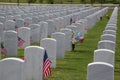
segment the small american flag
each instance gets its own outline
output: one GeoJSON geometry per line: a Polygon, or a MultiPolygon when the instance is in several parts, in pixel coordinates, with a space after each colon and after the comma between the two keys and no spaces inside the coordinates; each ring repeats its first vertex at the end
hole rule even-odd
{"type": "Polygon", "coordinates": [[[4,47],[2,43],[1,45],[1,53],[4,55],[8,54],[7,53],[6,49],[4,47]]]}
{"type": "Polygon", "coordinates": [[[18,38],[18,47],[22,47],[22,45],[26,42],[24,40],[19,37],[18,38]]]}
{"type": "Polygon", "coordinates": [[[51,72],[50,68],[51,62],[48,58],[48,56],[46,50],[45,51],[44,57],[43,68],[43,78],[48,77],[46,76],[51,76],[51,72]]]}

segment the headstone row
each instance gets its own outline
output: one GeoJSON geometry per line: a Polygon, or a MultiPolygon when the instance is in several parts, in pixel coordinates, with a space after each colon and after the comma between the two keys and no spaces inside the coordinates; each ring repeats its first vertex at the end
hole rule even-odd
{"type": "Polygon", "coordinates": [[[105,30],[103,31],[103,35],[101,35],[101,41],[98,42],[98,49],[94,51],[94,62],[88,64],[87,76],[87,80],[114,80],[114,61],[115,51],[116,39],[117,21],[118,8],[116,7],[115,7],[111,16],[109,20],[107,25],[106,26],[105,30]]]}
{"type": "Polygon", "coordinates": [[[109,8],[108,7],[104,8],[98,11],[93,14],[92,14],[84,18],[87,19],[87,27],[90,28],[94,25],[95,25],[95,23],[99,20],[100,20],[101,17],[103,17],[103,15],[107,12],[109,8]]]}

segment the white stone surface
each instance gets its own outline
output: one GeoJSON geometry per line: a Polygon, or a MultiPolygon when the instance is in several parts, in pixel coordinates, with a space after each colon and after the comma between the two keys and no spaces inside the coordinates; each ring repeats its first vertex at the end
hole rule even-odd
{"type": "Polygon", "coordinates": [[[57,48],[56,57],[58,58],[62,58],[60,59],[64,58],[65,50],[65,34],[61,32],[54,32],[56,33],[52,33],[52,38],[56,39],[57,43],[57,48]]]}
{"type": "Polygon", "coordinates": [[[114,60],[115,52],[111,50],[105,49],[98,49],[94,51],[94,62],[105,62],[110,64],[114,66],[114,60]]]}
{"type": "Polygon", "coordinates": [[[60,31],[64,33],[65,33],[66,37],[65,38],[65,50],[67,51],[71,51],[72,47],[71,46],[72,32],[72,30],[67,28],[62,28],[60,31]]]}
{"type": "Polygon", "coordinates": [[[116,36],[111,34],[105,34],[101,35],[101,40],[109,40],[115,42],[116,42],[116,36]]]}
{"type": "Polygon", "coordinates": [[[40,39],[47,38],[48,36],[48,23],[43,21],[42,20],[39,24],[40,26],[40,39]]]}
{"type": "Polygon", "coordinates": [[[5,48],[7,52],[7,54],[5,55],[10,56],[17,56],[18,52],[17,54],[17,45],[18,43],[17,32],[10,30],[5,32],[4,33],[4,40],[5,48]]]}
{"type": "Polygon", "coordinates": [[[48,23],[48,35],[51,35],[54,31],[55,33],[55,25],[53,20],[49,20],[45,21],[48,23]]]}
{"type": "Polygon", "coordinates": [[[88,64],[87,75],[87,80],[114,80],[114,67],[110,64],[102,62],[92,62],[94,63],[90,63],[88,64]]]}
{"type": "Polygon", "coordinates": [[[104,33],[102,34],[109,34],[116,35],[116,31],[112,30],[106,30],[102,32],[104,33]]]}
{"type": "Polygon", "coordinates": [[[6,59],[2,59],[0,62],[0,79],[3,80],[25,80],[24,77],[24,61],[20,59],[16,58],[4,58],[6,59]]]}
{"type": "Polygon", "coordinates": [[[25,57],[25,70],[24,68],[25,74],[25,80],[43,80],[43,64],[44,50],[45,52],[44,48],[36,46],[29,46],[25,48],[25,55],[24,53],[25,57]]]}
{"type": "Polygon", "coordinates": [[[6,21],[4,25],[6,31],[7,30],[15,30],[15,22],[13,20],[10,20],[6,21]]]}
{"type": "Polygon", "coordinates": [[[38,24],[31,24],[30,27],[31,31],[30,32],[32,38],[32,42],[35,43],[40,43],[40,25],[38,24]]]}
{"type": "Polygon", "coordinates": [[[101,40],[103,41],[99,41],[98,44],[98,49],[107,49],[115,51],[115,46],[116,46],[115,42],[108,40],[101,40]]]}
{"type": "Polygon", "coordinates": [[[15,28],[17,28],[24,27],[24,19],[17,19],[15,24],[15,28]]]}
{"type": "Polygon", "coordinates": [[[20,27],[22,28],[18,28],[18,36],[25,41],[23,45],[22,44],[21,48],[24,48],[30,45],[30,28],[24,27],[20,27]]]}

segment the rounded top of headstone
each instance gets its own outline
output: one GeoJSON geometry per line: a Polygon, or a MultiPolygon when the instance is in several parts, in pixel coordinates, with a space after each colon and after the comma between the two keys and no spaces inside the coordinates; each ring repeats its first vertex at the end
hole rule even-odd
{"type": "Polygon", "coordinates": [[[52,38],[44,38],[40,41],[47,40],[55,41],[56,43],[56,39],[52,38]]]}
{"type": "Polygon", "coordinates": [[[54,20],[50,19],[48,19],[47,22],[54,22],[54,20]]]}
{"type": "Polygon", "coordinates": [[[103,32],[107,31],[116,32],[115,30],[104,30],[103,32]]]}
{"type": "Polygon", "coordinates": [[[67,28],[61,28],[60,31],[66,30],[65,31],[67,30],[72,31],[71,29],[67,28]]]}
{"type": "Polygon", "coordinates": [[[24,60],[17,58],[5,58],[0,61],[7,61],[11,60],[16,61],[24,62],[24,60]]]}
{"type": "Polygon", "coordinates": [[[26,27],[21,27],[17,29],[26,29],[30,30],[30,28],[26,27]]]}
{"type": "Polygon", "coordinates": [[[42,21],[38,23],[39,25],[44,24],[49,24],[47,22],[43,21],[42,21]]]}
{"type": "Polygon", "coordinates": [[[12,30],[9,30],[5,32],[9,33],[13,32],[17,34],[17,32],[12,30]]]}
{"type": "Polygon", "coordinates": [[[104,51],[110,52],[114,54],[115,52],[111,50],[107,49],[98,49],[93,52],[95,53],[101,51],[103,52],[104,51]]]}
{"type": "Polygon", "coordinates": [[[116,27],[116,24],[112,24],[110,23],[106,25],[108,26],[112,26],[116,27]]]}
{"type": "Polygon", "coordinates": [[[60,32],[56,32],[51,34],[54,34],[52,35],[58,34],[65,35],[65,33],[60,32]]]}
{"type": "Polygon", "coordinates": [[[32,28],[32,29],[40,27],[40,25],[38,24],[30,24],[30,28],[32,28]]]}
{"type": "Polygon", "coordinates": [[[44,50],[44,48],[39,46],[29,46],[24,49],[32,48],[35,48],[44,50]]]}
{"type": "Polygon", "coordinates": [[[108,40],[103,40],[99,41],[99,43],[104,42],[114,43],[115,45],[115,42],[108,40]]]}
{"type": "Polygon", "coordinates": [[[88,66],[99,65],[105,65],[113,68],[113,65],[110,64],[105,62],[91,62],[93,63],[89,63],[88,66]]]}
{"type": "Polygon", "coordinates": [[[15,23],[16,22],[12,20],[8,20],[5,22],[11,22],[15,23]]]}
{"type": "Polygon", "coordinates": [[[41,26],[38,24],[31,24],[30,27],[31,25],[34,26],[41,26]]]}
{"type": "Polygon", "coordinates": [[[76,22],[78,23],[74,23],[74,25],[80,25],[80,23],[76,22]]]}
{"type": "Polygon", "coordinates": [[[65,27],[67,28],[72,27],[76,28],[78,26],[73,25],[69,25],[65,27]]]}
{"type": "Polygon", "coordinates": [[[111,34],[104,34],[100,36],[108,36],[117,37],[115,35],[111,34]]]}

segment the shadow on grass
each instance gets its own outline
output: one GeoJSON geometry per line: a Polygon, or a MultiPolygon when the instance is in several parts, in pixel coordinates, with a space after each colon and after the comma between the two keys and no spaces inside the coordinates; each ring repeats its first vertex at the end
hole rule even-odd
{"type": "Polygon", "coordinates": [[[87,53],[91,53],[93,51],[89,50],[75,50],[71,52],[80,53],[85,53],[83,54],[87,53]]]}
{"type": "Polygon", "coordinates": [[[120,70],[115,70],[116,73],[120,73],[120,70]]]}
{"type": "Polygon", "coordinates": [[[116,62],[120,62],[120,60],[115,60],[116,62]]]}
{"type": "Polygon", "coordinates": [[[76,70],[78,69],[67,67],[63,67],[61,66],[60,68],[60,66],[55,69],[57,70],[70,70],[71,71],[76,70]]]}
{"type": "Polygon", "coordinates": [[[83,60],[85,58],[78,58],[68,57],[66,58],[64,59],[66,60],[70,60],[72,61],[75,60],[73,61],[78,60],[83,60]]]}

